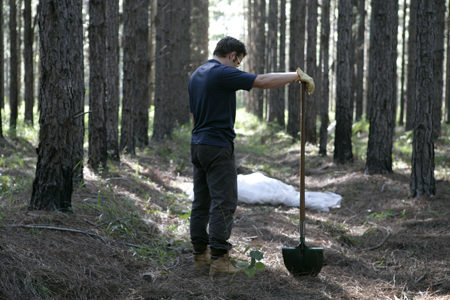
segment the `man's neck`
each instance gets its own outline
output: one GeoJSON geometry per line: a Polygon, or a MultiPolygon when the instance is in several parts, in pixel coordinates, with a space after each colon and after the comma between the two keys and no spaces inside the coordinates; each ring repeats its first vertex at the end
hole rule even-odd
{"type": "Polygon", "coordinates": [[[220,63],[225,65],[234,67],[234,63],[227,57],[229,56],[223,57],[222,57],[214,55],[213,58],[214,59],[220,62],[220,63]]]}
{"type": "Polygon", "coordinates": [[[218,61],[222,64],[226,64],[226,58],[224,57],[220,57],[215,55],[214,54],[213,59],[218,61]]]}

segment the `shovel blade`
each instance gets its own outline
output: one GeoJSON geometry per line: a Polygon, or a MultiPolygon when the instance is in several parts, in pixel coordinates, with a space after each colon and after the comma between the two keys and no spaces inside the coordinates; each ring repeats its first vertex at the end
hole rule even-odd
{"type": "Polygon", "coordinates": [[[313,247],[308,247],[302,243],[296,247],[283,247],[282,251],[284,262],[286,267],[290,273],[296,276],[317,276],[321,270],[323,263],[323,248],[313,247]]]}

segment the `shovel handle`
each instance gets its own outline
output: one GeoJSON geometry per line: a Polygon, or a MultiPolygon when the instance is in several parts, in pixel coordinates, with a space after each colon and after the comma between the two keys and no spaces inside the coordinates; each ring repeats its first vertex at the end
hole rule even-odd
{"type": "Polygon", "coordinates": [[[302,84],[300,84],[301,93],[300,94],[301,117],[300,124],[301,137],[300,160],[300,233],[303,237],[303,226],[305,219],[305,144],[306,140],[305,133],[306,129],[305,128],[305,109],[306,87],[302,84]]]}

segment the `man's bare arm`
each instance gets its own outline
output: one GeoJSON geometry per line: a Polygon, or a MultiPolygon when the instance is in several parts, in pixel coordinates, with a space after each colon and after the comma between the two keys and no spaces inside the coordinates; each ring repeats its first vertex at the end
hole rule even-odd
{"type": "Polygon", "coordinates": [[[287,84],[295,81],[298,77],[297,73],[295,72],[287,72],[283,73],[273,73],[261,74],[257,75],[252,87],[267,89],[275,88],[283,86],[287,84]]]}

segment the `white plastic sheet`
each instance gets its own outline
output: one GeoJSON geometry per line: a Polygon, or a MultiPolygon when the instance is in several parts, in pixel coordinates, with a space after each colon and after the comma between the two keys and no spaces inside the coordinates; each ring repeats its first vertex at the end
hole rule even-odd
{"type": "MultiPolygon", "coordinates": [[[[252,204],[264,204],[294,206],[299,207],[299,193],[293,186],[286,184],[279,180],[271,178],[257,172],[247,175],[238,175],[238,201],[243,203],[252,204]]],[[[330,192],[315,192],[305,191],[305,202],[306,208],[319,211],[328,212],[330,208],[339,208],[342,198],[340,195],[330,192]]],[[[191,200],[193,200],[193,193],[191,189],[189,194],[191,200]]]]}
{"type": "MultiPolygon", "coordinates": [[[[268,177],[260,173],[253,173],[248,175],[238,175],[238,201],[250,204],[270,204],[274,205],[299,206],[299,193],[293,186],[286,184],[279,180],[268,177]]],[[[305,191],[305,202],[306,208],[327,212],[328,212],[330,208],[339,208],[342,198],[340,195],[330,192],[317,192],[305,191]]]]}

